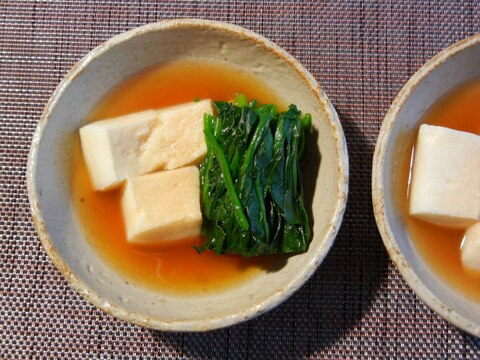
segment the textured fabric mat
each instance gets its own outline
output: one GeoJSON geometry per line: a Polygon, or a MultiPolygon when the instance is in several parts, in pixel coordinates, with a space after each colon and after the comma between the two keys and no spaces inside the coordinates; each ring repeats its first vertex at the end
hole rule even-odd
{"type": "Polygon", "coordinates": [[[245,359],[268,358],[456,358],[477,359],[480,355],[480,341],[451,326],[434,313],[412,292],[388,257],[376,227],[372,211],[370,185],[371,163],[375,143],[383,116],[401,87],[424,62],[447,46],[480,30],[480,3],[476,1],[287,1],[110,1],[4,1],[0,1],[0,273],[0,358],[190,358],[245,359]],[[178,17],[195,17],[232,22],[262,34],[282,47],[302,62],[322,85],[337,109],[347,137],[351,168],[349,204],[340,233],[329,255],[311,280],[297,293],[276,309],[258,318],[231,328],[201,334],[156,332],[117,320],[101,312],[73,291],[47,257],[40,244],[30,218],[25,176],[27,156],[32,135],[46,102],[68,69],[94,47],[114,35],[146,23],[178,17]]]}

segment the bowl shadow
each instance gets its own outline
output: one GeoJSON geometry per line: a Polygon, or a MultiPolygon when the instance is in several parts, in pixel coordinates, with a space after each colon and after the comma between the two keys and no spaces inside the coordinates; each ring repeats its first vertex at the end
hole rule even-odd
{"type": "MultiPolygon", "coordinates": [[[[249,321],[235,326],[203,333],[169,333],[152,331],[158,343],[163,343],[174,348],[179,352],[195,358],[245,359],[252,358],[264,358],[287,359],[305,357],[312,355],[335,342],[356,325],[369,310],[387,273],[389,259],[376,226],[371,199],[371,168],[374,146],[369,143],[353,119],[339,114],[347,140],[350,159],[350,176],[348,204],[340,231],[329,253],[312,278],[297,292],[281,305],[269,312],[249,321]]],[[[306,197],[306,206],[311,209],[311,200],[306,197]]],[[[310,185],[306,181],[304,185],[306,194],[310,185]]]]}

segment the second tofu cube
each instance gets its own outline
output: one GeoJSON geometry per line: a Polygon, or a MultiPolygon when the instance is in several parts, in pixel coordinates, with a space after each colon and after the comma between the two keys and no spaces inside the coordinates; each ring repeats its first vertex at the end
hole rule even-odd
{"type": "Polygon", "coordinates": [[[480,274],[480,222],[479,222],[467,228],[461,250],[461,257],[462,263],[464,267],[467,271],[475,272],[480,274]]]}
{"type": "Polygon", "coordinates": [[[195,165],[183,168],[163,171],[127,179],[122,201],[122,207],[127,236],[127,240],[132,243],[154,244],[168,241],[199,236],[202,222],[202,216],[200,208],[200,197],[199,170],[195,165]]]}
{"type": "Polygon", "coordinates": [[[415,154],[410,192],[410,214],[437,224],[454,227],[467,227],[480,219],[480,136],[473,134],[437,126],[425,125],[420,126],[415,150],[415,154]]]}

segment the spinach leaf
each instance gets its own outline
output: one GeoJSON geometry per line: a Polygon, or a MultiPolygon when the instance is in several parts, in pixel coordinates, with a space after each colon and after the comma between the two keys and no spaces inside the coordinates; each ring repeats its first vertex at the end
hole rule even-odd
{"type": "Polygon", "coordinates": [[[196,249],[200,252],[206,250],[214,250],[217,254],[232,253],[250,256],[265,254],[303,252],[307,250],[310,240],[310,226],[303,199],[303,191],[301,183],[300,161],[306,150],[306,141],[311,125],[311,118],[310,114],[302,115],[295,105],[291,105],[286,112],[279,113],[274,105],[257,105],[256,100],[249,102],[245,96],[236,96],[236,103],[215,102],[216,116],[206,114],[204,118],[204,130],[208,151],[205,159],[200,166],[201,194],[201,203],[204,220],[202,230],[207,239],[204,245],[196,249]]]}

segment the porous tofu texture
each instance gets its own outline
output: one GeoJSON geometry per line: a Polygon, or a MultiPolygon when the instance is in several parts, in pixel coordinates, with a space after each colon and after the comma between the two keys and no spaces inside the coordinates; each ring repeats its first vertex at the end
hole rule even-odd
{"type": "Polygon", "coordinates": [[[466,270],[480,274],[480,222],[476,223],[468,228],[465,234],[464,240],[462,244],[461,253],[462,264],[466,270]]]}
{"type": "Polygon", "coordinates": [[[158,110],[149,110],[115,118],[97,121],[86,125],[80,129],[80,136],[83,153],[94,190],[107,190],[119,186],[124,179],[162,169],[173,169],[202,162],[207,150],[203,130],[203,118],[205,113],[213,114],[211,100],[188,103],[158,110]]]}
{"type": "Polygon", "coordinates": [[[200,205],[199,169],[195,166],[189,166],[179,169],[162,171],[127,179],[122,199],[122,208],[124,221],[126,228],[127,240],[132,243],[155,244],[167,241],[195,237],[200,235],[202,220],[200,205]]]}
{"type": "Polygon", "coordinates": [[[436,224],[453,227],[465,228],[480,220],[480,136],[470,133],[449,129],[444,127],[425,125],[420,125],[415,151],[413,169],[410,190],[410,203],[409,208],[410,214],[436,224]]]}

